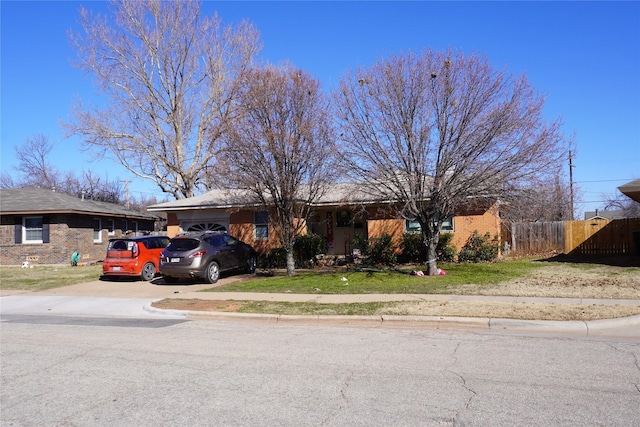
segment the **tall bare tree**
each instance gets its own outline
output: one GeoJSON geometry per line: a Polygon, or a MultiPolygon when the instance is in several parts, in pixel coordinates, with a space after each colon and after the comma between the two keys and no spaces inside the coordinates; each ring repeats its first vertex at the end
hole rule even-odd
{"type": "Polygon", "coordinates": [[[560,132],[560,122],[546,123],[543,118],[544,98],[537,95],[524,76],[513,76],[493,68],[485,58],[448,51],[425,51],[419,54],[398,55],[346,75],[335,95],[343,144],[342,149],[343,158],[354,178],[362,180],[362,186],[379,195],[399,202],[399,212],[404,218],[418,221],[422,227],[423,239],[427,249],[427,271],[432,275],[437,273],[436,250],[441,222],[454,214],[456,207],[482,200],[508,197],[515,189],[532,187],[549,173],[556,173],[563,154],[563,137],[560,132]]]}
{"type": "Polygon", "coordinates": [[[35,186],[51,189],[60,188],[62,179],[60,171],[50,162],[50,153],[54,149],[55,145],[48,137],[42,134],[36,134],[29,137],[19,146],[15,147],[16,158],[19,164],[15,167],[19,175],[19,180],[20,186],[35,186]]]}
{"type": "Polygon", "coordinates": [[[312,204],[322,196],[335,173],[333,169],[334,147],[329,110],[329,101],[321,90],[320,83],[305,72],[286,66],[280,67],[268,66],[261,69],[255,69],[246,74],[241,100],[243,115],[227,142],[224,153],[226,174],[218,174],[233,188],[247,190],[256,204],[273,214],[271,225],[287,254],[287,275],[295,275],[293,248],[295,237],[304,232],[312,204]]]}
{"type": "Polygon", "coordinates": [[[79,176],[73,171],[64,171],[55,166],[51,160],[51,152],[56,146],[48,137],[42,134],[36,134],[26,139],[20,146],[15,147],[16,157],[19,163],[13,168],[17,171],[16,178],[3,172],[1,188],[40,187],[79,197],[85,197],[95,200],[121,204],[123,189],[117,179],[113,181],[97,176],[90,171],[85,171],[79,176]]]}
{"type": "Polygon", "coordinates": [[[501,218],[504,222],[564,221],[572,220],[574,216],[572,210],[571,190],[568,183],[564,181],[559,174],[549,180],[536,182],[534,188],[521,188],[516,191],[512,191],[508,198],[509,203],[504,205],[500,212],[501,218]]]}
{"type": "Polygon", "coordinates": [[[246,21],[233,28],[223,26],[217,15],[206,17],[201,15],[200,3],[195,1],[115,0],[110,2],[113,18],[112,23],[81,8],[82,34],[71,34],[78,51],[78,66],[94,76],[105,102],[101,107],[86,108],[80,101],[75,108],[75,122],[67,124],[71,133],[83,136],[87,145],[113,157],[135,175],[153,181],[165,192],[172,194],[176,199],[193,196],[196,189],[204,184],[200,180],[203,169],[215,160],[217,144],[236,114],[239,79],[260,48],[258,31],[246,21]]]}

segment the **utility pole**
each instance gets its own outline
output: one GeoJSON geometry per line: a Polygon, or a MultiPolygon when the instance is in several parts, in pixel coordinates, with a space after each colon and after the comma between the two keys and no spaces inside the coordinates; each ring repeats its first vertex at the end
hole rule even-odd
{"type": "Polygon", "coordinates": [[[574,166],[572,162],[572,152],[573,151],[569,150],[569,162],[570,184],[570,200],[571,216],[571,220],[574,220],[574,198],[573,179],[573,168],[574,166]]]}
{"type": "Polygon", "coordinates": [[[129,184],[130,180],[121,180],[121,182],[124,182],[126,187],[126,195],[125,206],[128,210],[130,208],[129,189],[129,184]]]}

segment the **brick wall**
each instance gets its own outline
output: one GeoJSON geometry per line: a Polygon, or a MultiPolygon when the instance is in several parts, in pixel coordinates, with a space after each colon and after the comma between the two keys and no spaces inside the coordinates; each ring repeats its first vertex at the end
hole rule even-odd
{"type": "MultiPolygon", "coordinates": [[[[93,242],[93,236],[94,216],[61,214],[48,215],[49,221],[49,243],[15,243],[15,216],[2,216],[0,223],[0,265],[21,265],[25,260],[35,265],[69,264],[73,251],[78,250],[81,257],[80,263],[104,260],[109,239],[123,236],[123,228],[117,228],[113,235],[109,235],[108,224],[108,218],[102,218],[101,243],[93,242]]],[[[153,221],[138,221],[139,230],[153,230],[153,221]]],[[[124,222],[116,219],[116,227],[123,226],[124,222]]]]}
{"type": "MultiPolygon", "coordinates": [[[[488,232],[491,238],[500,237],[501,226],[496,206],[492,206],[487,209],[479,209],[468,212],[462,212],[454,217],[454,231],[442,231],[453,234],[452,243],[459,252],[474,231],[478,231],[482,235],[488,232]]],[[[371,211],[370,218],[367,223],[369,238],[373,238],[378,237],[384,233],[392,235],[396,246],[401,242],[402,235],[405,231],[403,219],[395,219],[383,218],[387,215],[383,213],[371,211]]]]}

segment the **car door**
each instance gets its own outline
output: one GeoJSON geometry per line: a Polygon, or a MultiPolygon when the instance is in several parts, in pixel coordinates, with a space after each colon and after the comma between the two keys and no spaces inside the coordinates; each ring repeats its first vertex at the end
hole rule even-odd
{"type": "Polygon", "coordinates": [[[223,235],[215,235],[205,239],[209,245],[211,245],[215,250],[215,254],[213,258],[219,263],[219,266],[222,271],[232,269],[234,268],[236,262],[234,258],[234,254],[232,253],[232,249],[227,243],[223,235]]]}
{"type": "Polygon", "coordinates": [[[225,246],[228,248],[229,260],[231,268],[235,269],[239,268],[242,264],[243,255],[241,246],[238,240],[228,235],[224,235],[225,246]]]}
{"type": "Polygon", "coordinates": [[[154,237],[149,239],[146,243],[147,251],[148,249],[147,261],[152,261],[158,269],[160,265],[160,260],[161,254],[165,247],[168,245],[169,241],[168,237],[154,237]]]}

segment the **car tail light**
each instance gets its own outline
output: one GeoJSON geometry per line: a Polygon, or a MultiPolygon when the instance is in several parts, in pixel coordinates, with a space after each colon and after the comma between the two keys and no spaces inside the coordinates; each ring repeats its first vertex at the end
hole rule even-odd
{"type": "Polygon", "coordinates": [[[190,255],[189,258],[193,258],[200,257],[204,256],[206,254],[206,250],[202,250],[197,252],[196,252],[190,255]]]}
{"type": "Polygon", "coordinates": [[[136,243],[134,243],[132,249],[132,253],[133,257],[137,257],[139,255],[139,251],[138,244],[136,243]]]}

